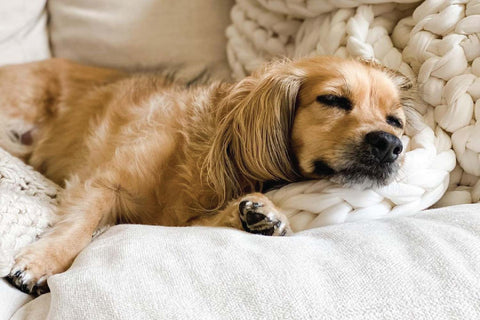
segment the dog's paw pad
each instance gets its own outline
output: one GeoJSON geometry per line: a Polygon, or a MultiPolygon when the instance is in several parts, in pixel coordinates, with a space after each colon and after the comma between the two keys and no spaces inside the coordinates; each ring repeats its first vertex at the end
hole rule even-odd
{"type": "Polygon", "coordinates": [[[49,292],[49,289],[47,283],[47,277],[48,276],[44,275],[38,278],[34,276],[31,272],[23,268],[15,267],[7,277],[7,279],[11,284],[19,289],[23,292],[29,294],[36,295],[40,295],[49,292]]]}
{"type": "Polygon", "coordinates": [[[244,230],[251,233],[272,236],[283,236],[288,234],[289,232],[288,222],[286,218],[268,205],[262,203],[249,200],[240,201],[239,207],[240,219],[244,230]]]}

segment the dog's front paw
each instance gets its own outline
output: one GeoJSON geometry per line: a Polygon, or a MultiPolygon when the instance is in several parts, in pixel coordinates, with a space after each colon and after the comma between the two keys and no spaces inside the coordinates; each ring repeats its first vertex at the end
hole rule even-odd
{"type": "Polygon", "coordinates": [[[31,261],[27,258],[21,257],[12,269],[7,279],[11,284],[15,286],[22,291],[28,294],[39,295],[50,291],[47,284],[47,279],[49,275],[50,275],[48,271],[43,268],[41,264],[38,263],[33,260],[31,261]]]}
{"type": "Polygon", "coordinates": [[[240,219],[244,230],[251,233],[272,236],[284,236],[291,233],[287,218],[283,214],[279,213],[271,203],[258,199],[246,197],[239,204],[240,219]]]}
{"type": "Polygon", "coordinates": [[[66,268],[63,267],[61,262],[55,254],[55,249],[47,246],[35,243],[25,248],[17,255],[15,263],[7,279],[10,283],[26,293],[36,295],[40,295],[49,291],[47,283],[47,278],[51,275],[56,273],[63,272],[66,268]]]}
{"type": "Polygon", "coordinates": [[[39,278],[30,270],[24,268],[18,267],[20,268],[14,268],[10,274],[7,278],[8,281],[23,292],[29,294],[36,296],[49,292],[49,289],[46,281],[49,276],[45,275],[39,278]]]}

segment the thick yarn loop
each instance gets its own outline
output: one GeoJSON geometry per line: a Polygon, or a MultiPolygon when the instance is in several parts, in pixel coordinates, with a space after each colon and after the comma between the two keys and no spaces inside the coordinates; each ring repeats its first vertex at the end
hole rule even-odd
{"type": "Polygon", "coordinates": [[[480,198],[480,184],[477,177],[480,173],[480,124],[477,129],[476,121],[480,111],[479,93],[480,55],[479,27],[480,1],[456,1],[438,0],[421,2],[409,1],[358,1],[238,0],[231,14],[249,18],[244,20],[232,18],[233,24],[227,29],[229,60],[235,78],[239,79],[247,75],[266,61],[277,56],[301,57],[322,54],[359,57],[374,59],[392,69],[400,72],[418,83],[421,95],[432,106],[422,105],[415,106],[423,117],[426,127],[415,130],[409,129],[403,139],[406,146],[403,164],[398,179],[386,187],[368,190],[358,190],[339,186],[327,181],[310,181],[292,184],[268,193],[272,200],[289,215],[294,230],[298,230],[348,221],[400,215],[412,211],[425,209],[435,204],[445,205],[475,201],[480,198]],[[254,38],[255,27],[278,41],[280,34],[256,18],[275,14],[275,25],[281,25],[279,18],[293,26],[283,38],[284,49],[272,51],[267,38],[260,42],[254,38]],[[247,21],[251,28],[247,33],[242,25],[247,21]],[[457,157],[459,166],[455,167],[457,157]]]}
{"type": "Polygon", "coordinates": [[[479,122],[480,110],[480,0],[462,0],[453,2],[437,0],[427,0],[419,5],[413,14],[408,24],[411,28],[410,39],[403,52],[404,59],[418,75],[418,81],[422,94],[423,99],[435,108],[434,116],[436,124],[451,135],[453,148],[459,165],[452,174],[449,190],[437,206],[474,202],[479,201],[480,151],[480,126],[479,122]]]}
{"type": "Polygon", "coordinates": [[[334,11],[340,8],[355,8],[365,4],[380,4],[388,2],[395,3],[414,3],[419,1],[417,0],[399,0],[395,1],[377,0],[259,0],[257,1],[268,11],[280,13],[302,19],[315,17],[321,14],[334,11]]]}
{"type": "Polygon", "coordinates": [[[14,257],[21,248],[32,242],[51,225],[56,221],[56,216],[54,212],[57,202],[57,194],[60,190],[59,187],[25,164],[2,149],[0,149],[0,277],[6,276],[13,265],[14,257]]]}

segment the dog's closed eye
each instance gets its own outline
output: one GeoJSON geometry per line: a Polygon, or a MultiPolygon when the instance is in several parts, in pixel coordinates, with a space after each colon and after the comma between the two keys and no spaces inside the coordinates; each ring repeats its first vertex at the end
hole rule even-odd
{"type": "Polygon", "coordinates": [[[352,104],[350,100],[348,98],[331,94],[326,94],[328,95],[323,95],[317,96],[316,101],[324,105],[338,108],[343,110],[350,111],[352,110],[352,104]]]}
{"type": "Polygon", "coordinates": [[[386,120],[388,124],[394,127],[402,129],[403,128],[403,124],[401,120],[399,118],[389,115],[391,116],[387,116],[386,120]]]}

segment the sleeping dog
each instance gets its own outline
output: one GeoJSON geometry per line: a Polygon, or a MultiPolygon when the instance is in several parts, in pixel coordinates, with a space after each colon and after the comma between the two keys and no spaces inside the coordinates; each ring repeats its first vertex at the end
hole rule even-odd
{"type": "Polygon", "coordinates": [[[28,131],[9,130],[8,134],[22,142],[0,145],[64,187],[58,209],[60,221],[40,239],[20,252],[10,276],[12,282],[24,291],[38,294],[47,290],[46,280],[50,275],[66,271],[77,255],[91,240],[92,233],[99,227],[119,223],[135,223],[171,226],[190,226],[194,225],[230,227],[261,235],[282,236],[290,233],[288,220],[261,191],[266,183],[328,178],[341,184],[371,186],[385,185],[393,179],[399,167],[402,144],[400,140],[406,121],[404,107],[412,103],[412,84],[404,77],[371,62],[322,56],[293,61],[276,61],[237,83],[222,83],[186,88],[153,74],[127,74],[121,71],[85,66],[59,59],[0,68],[0,111],[3,118],[27,124],[28,131]]]}

